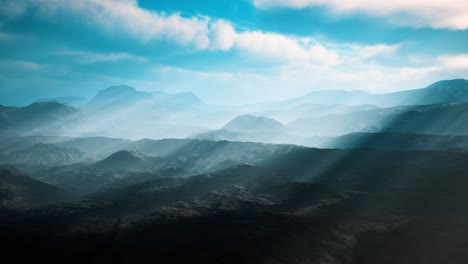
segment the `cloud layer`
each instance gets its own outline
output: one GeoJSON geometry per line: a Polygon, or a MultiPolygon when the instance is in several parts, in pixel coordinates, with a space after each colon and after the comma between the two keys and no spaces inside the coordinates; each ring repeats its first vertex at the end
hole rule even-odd
{"type": "Polygon", "coordinates": [[[297,9],[320,6],[328,8],[334,13],[338,15],[361,12],[373,16],[381,16],[385,17],[394,23],[418,27],[426,27],[455,29],[462,30],[468,28],[468,1],[464,0],[394,0],[390,1],[362,0],[349,0],[345,1],[339,0],[290,0],[286,1],[280,0],[253,0],[254,5],[259,8],[266,9],[274,7],[281,7],[297,9]]]}
{"type": "Polygon", "coordinates": [[[0,4],[0,8],[11,17],[20,16],[28,12],[39,18],[48,19],[64,14],[80,18],[86,18],[86,22],[97,26],[106,32],[119,34],[124,33],[145,43],[157,40],[163,40],[172,42],[182,46],[189,46],[199,50],[216,50],[227,51],[233,49],[260,56],[283,60],[306,60],[326,64],[334,63],[337,59],[335,54],[321,45],[314,42],[277,34],[250,30],[236,30],[230,22],[223,20],[201,16],[184,17],[177,13],[169,14],[142,9],[135,0],[83,0],[79,1],[65,0],[10,0],[0,4]]]}
{"type": "MultiPolygon", "coordinates": [[[[194,91],[212,103],[223,103],[237,97],[239,102],[249,100],[256,101],[276,99],[301,95],[312,90],[329,89],[363,89],[375,92],[380,92],[422,87],[433,81],[446,78],[468,78],[468,54],[440,53],[429,56],[408,54],[406,48],[407,43],[380,43],[372,44],[337,42],[322,36],[300,36],[238,25],[225,18],[214,18],[199,14],[170,13],[142,8],[136,0],[0,0],[0,49],[3,42],[34,43],[42,41],[40,34],[21,40],[21,32],[2,31],[2,25],[28,18],[48,24],[52,29],[43,34],[54,34],[55,25],[78,26],[107,42],[99,48],[92,50],[68,40],[56,43],[45,38],[42,43],[27,50],[29,55],[36,51],[35,57],[21,54],[0,59],[0,67],[4,76],[0,77],[1,86],[21,86],[31,90],[31,81],[37,86],[69,87],[70,82],[75,86],[93,85],[92,90],[110,85],[126,83],[149,90],[162,88],[174,91],[194,91]],[[159,53],[151,52],[162,47],[172,52],[165,61],[159,53]],[[113,46],[114,41],[123,41],[125,45],[113,46]],[[251,98],[245,98],[244,93],[252,94],[251,98]],[[73,25],[70,20],[79,21],[73,25]]],[[[294,0],[290,1],[256,0],[255,5],[260,8],[279,6],[290,8],[304,8],[317,5],[325,6],[338,14],[362,12],[391,17],[398,14],[425,16],[439,10],[437,23],[444,23],[444,10],[453,10],[451,0],[443,9],[440,2],[402,2],[398,0],[390,2],[349,1],[343,2],[333,1],[294,0]]],[[[458,12],[464,13],[462,4],[458,12]]]]}

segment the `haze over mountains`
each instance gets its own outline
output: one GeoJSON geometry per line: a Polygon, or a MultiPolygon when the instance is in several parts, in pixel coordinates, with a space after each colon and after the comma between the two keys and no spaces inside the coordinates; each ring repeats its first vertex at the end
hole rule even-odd
{"type": "MultiPolygon", "coordinates": [[[[192,93],[169,94],[161,92],[142,92],[128,86],[117,86],[108,88],[101,91],[87,103],[75,108],[55,101],[47,102],[37,102],[25,107],[1,106],[0,130],[4,132],[31,134],[41,134],[78,137],[101,136],[138,139],[143,138],[175,138],[193,137],[208,130],[223,129],[227,133],[262,132],[256,126],[268,119],[271,127],[263,127],[271,133],[290,133],[290,137],[335,136],[358,132],[394,132],[460,135],[466,131],[461,122],[465,106],[463,103],[468,101],[468,81],[460,79],[447,81],[440,81],[422,89],[385,94],[371,94],[360,91],[353,92],[333,91],[314,92],[302,97],[285,101],[235,107],[206,105],[192,93]],[[443,123],[436,127],[425,128],[425,123],[432,119],[445,120],[455,120],[448,127],[443,123]],[[252,115],[259,118],[254,121],[244,121],[248,127],[237,129],[231,127],[232,122],[240,122],[252,115]],[[413,127],[409,127],[401,122],[411,123],[413,127]],[[397,125],[391,120],[401,120],[397,125]],[[120,126],[123,121],[126,125],[120,126]],[[433,105],[429,107],[421,105],[433,105]]],[[[286,140],[282,143],[305,143],[297,139],[286,140]]]]}
{"type": "Polygon", "coordinates": [[[87,102],[78,104],[42,100],[24,107],[0,106],[0,231],[3,239],[10,242],[5,248],[6,256],[23,260],[24,255],[62,263],[72,258],[78,261],[132,263],[149,259],[174,263],[420,263],[442,263],[449,255],[451,263],[463,263],[467,259],[468,227],[467,201],[468,127],[468,80],[439,81],[423,89],[387,94],[338,91],[315,92],[296,99],[245,106],[218,106],[206,104],[191,93],[142,92],[128,86],[114,86],[101,91],[87,102]]]}

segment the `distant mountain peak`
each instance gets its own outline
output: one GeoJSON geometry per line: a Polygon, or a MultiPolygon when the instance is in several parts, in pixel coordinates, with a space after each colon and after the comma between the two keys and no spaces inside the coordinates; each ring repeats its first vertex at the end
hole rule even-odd
{"type": "Polygon", "coordinates": [[[125,103],[134,102],[141,99],[150,98],[152,94],[140,91],[139,91],[134,88],[130,86],[124,85],[118,86],[113,86],[100,91],[91,99],[88,105],[101,107],[115,104],[120,103],[125,103]]]}
{"type": "Polygon", "coordinates": [[[66,107],[65,105],[55,100],[48,100],[50,101],[45,101],[35,102],[27,106],[27,107],[32,108],[39,108],[56,107],[66,107]]]}
{"type": "Polygon", "coordinates": [[[125,168],[130,168],[139,164],[144,161],[145,155],[137,152],[125,150],[120,150],[110,155],[106,158],[96,163],[95,162],[95,166],[105,169],[117,170],[125,168]]]}
{"type": "Polygon", "coordinates": [[[240,120],[250,120],[261,119],[265,118],[264,116],[260,116],[249,114],[243,114],[245,115],[240,115],[236,117],[235,118],[235,119],[240,120]]]}
{"type": "Polygon", "coordinates": [[[152,94],[140,91],[139,91],[132,87],[127,85],[121,85],[117,86],[112,86],[102,90],[101,89],[91,101],[102,100],[126,99],[136,97],[150,97],[151,95],[152,94]]]}
{"type": "Polygon", "coordinates": [[[47,112],[52,112],[71,113],[69,114],[79,112],[74,108],[66,105],[56,101],[47,101],[43,102],[35,102],[19,110],[24,113],[30,113],[35,115],[47,112]]]}
{"type": "Polygon", "coordinates": [[[88,105],[89,106],[101,108],[109,107],[118,107],[120,108],[127,105],[134,105],[139,102],[144,101],[156,103],[160,103],[160,102],[184,105],[199,105],[204,104],[195,94],[188,92],[172,94],[162,91],[156,91],[150,92],[140,91],[130,86],[124,85],[113,86],[100,91],[91,99],[88,105]]]}
{"type": "Polygon", "coordinates": [[[102,90],[99,92],[108,93],[118,93],[131,92],[135,92],[136,90],[135,88],[127,85],[119,85],[117,86],[112,86],[102,90]]]}
{"type": "Polygon", "coordinates": [[[115,160],[122,159],[129,159],[127,158],[134,159],[141,159],[143,156],[144,155],[133,151],[124,150],[120,150],[112,154],[105,159],[111,159],[115,160]]]}
{"type": "Polygon", "coordinates": [[[249,114],[237,116],[225,125],[223,128],[224,129],[232,131],[253,132],[277,130],[284,129],[283,124],[273,119],[262,116],[256,116],[249,114]]]}

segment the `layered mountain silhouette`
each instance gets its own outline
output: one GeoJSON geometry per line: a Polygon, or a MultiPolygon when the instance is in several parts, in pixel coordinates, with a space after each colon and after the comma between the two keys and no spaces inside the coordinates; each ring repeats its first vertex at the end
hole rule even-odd
{"type": "Polygon", "coordinates": [[[55,165],[53,166],[69,164],[81,161],[85,157],[84,153],[77,149],[61,147],[57,146],[53,144],[44,144],[40,143],[24,149],[14,151],[9,153],[10,161],[16,163],[22,163],[32,165],[46,165],[48,166],[55,165]]]}
{"type": "Polygon", "coordinates": [[[140,103],[166,104],[185,105],[200,105],[204,104],[197,96],[192,93],[169,94],[164,92],[145,92],[139,91],[132,87],[125,85],[113,86],[98,92],[89,102],[86,106],[91,108],[122,107],[129,106],[140,103]]]}
{"type": "Polygon", "coordinates": [[[50,263],[78,262],[129,263],[153,261],[167,263],[416,263],[465,263],[468,258],[467,170],[468,166],[468,89],[466,80],[439,81],[423,89],[384,94],[372,94],[361,91],[324,91],[285,101],[243,106],[216,106],[205,104],[192,93],[141,92],[129,86],[115,86],[101,91],[87,103],[74,107],[62,100],[37,102],[23,107],[0,106],[0,233],[3,239],[2,258],[20,261],[43,259],[50,263]]]}
{"type": "Polygon", "coordinates": [[[382,94],[373,94],[363,91],[321,91],[313,92],[301,97],[285,101],[283,104],[290,105],[298,105],[307,103],[324,104],[339,104],[358,105],[369,104],[376,105],[380,107],[389,107],[401,105],[423,105],[432,104],[451,103],[468,102],[468,81],[464,79],[455,79],[453,80],[445,80],[434,83],[425,88],[405,91],[382,94]]]}
{"type": "Polygon", "coordinates": [[[386,94],[371,94],[360,91],[326,91],[314,92],[299,98],[253,106],[227,107],[206,105],[192,93],[169,94],[162,92],[143,92],[129,86],[113,86],[99,92],[88,103],[77,108],[70,107],[55,101],[39,102],[23,107],[0,107],[0,131],[28,135],[42,134],[78,137],[103,136],[121,138],[150,138],[188,137],[218,129],[224,130],[210,133],[200,138],[205,138],[303,144],[303,137],[320,136],[334,136],[358,132],[395,132],[458,135],[467,132],[461,127],[457,128],[452,125],[443,132],[444,123],[428,128],[417,128],[428,126],[430,119],[447,120],[454,118],[449,116],[443,117],[437,111],[446,113],[450,112],[463,111],[463,103],[468,100],[468,81],[460,79],[437,82],[425,88],[386,94]],[[398,119],[413,123],[414,127],[401,124],[391,129],[387,123],[398,119]],[[269,133],[269,136],[259,135],[250,139],[236,133],[269,133]],[[439,105],[431,113],[424,105],[439,105]],[[285,121],[286,128],[274,118],[285,121]],[[280,131],[288,135],[275,135],[280,131]],[[378,109],[374,105],[387,108],[378,109]],[[280,136],[286,140],[276,140],[280,136]],[[262,140],[269,137],[275,140],[262,140]]]}
{"type": "Polygon", "coordinates": [[[278,109],[274,108],[271,110],[255,113],[256,114],[272,118],[281,122],[284,124],[289,123],[296,120],[304,118],[310,118],[314,117],[316,118],[330,115],[345,114],[361,111],[371,110],[379,108],[374,105],[366,105],[368,104],[354,106],[342,104],[333,104],[329,105],[325,104],[307,103],[305,104],[301,104],[290,107],[282,107],[278,109]]]}
{"type": "Polygon", "coordinates": [[[122,85],[120,86],[113,86],[100,91],[91,99],[87,105],[87,107],[97,108],[114,107],[121,107],[127,104],[135,103],[139,101],[152,98],[150,93],[138,91],[134,88],[126,85],[122,85]]]}
{"type": "MultiPolygon", "coordinates": [[[[152,258],[169,259],[175,263],[185,263],[189,260],[206,263],[219,263],[236,259],[242,262],[268,263],[274,258],[281,263],[298,256],[315,262],[324,259],[358,259],[365,263],[385,261],[391,256],[393,263],[412,263],[430,257],[428,263],[438,263],[441,253],[451,255],[455,263],[462,263],[466,256],[464,248],[467,216],[464,212],[467,154],[452,152],[349,150],[326,150],[295,147],[290,151],[253,164],[237,165],[217,171],[181,178],[155,176],[137,183],[113,186],[96,192],[81,202],[60,204],[34,209],[27,215],[5,214],[0,224],[0,229],[10,243],[6,246],[8,256],[25,249],[29,256],[42,257],[50,246],[59,250],[50,258],[56,262],[73,256],[76,260],[102,260],[91,253],[96,246],[107,252],[105,259],[125,262],[152,258]],[[34,241],[35,247],[26,247],[27,236],[34,241]],[[41,220],[48,222],[40,230],[34,229],[41,220]],[[426,255],[414,255],[415,250],[426,255]],[[202,242],[204,247],[195,247],[202,242]]],[[[129,174],[127,178],[139,177],[129,174]]]]}
{"type": "Polygon", "coordinates": [[[206,132],[195,135],[195,138],[206,140],[214,140],[218,141],[221,140],[236,141],[251,142],[274,143],[278,143],[301,144],[304,140],[304,139],[293,134],[281,123],[273,119],[260,116],[246,115],[236,117],[230,121],[220,129],[206,132]]]}
{"type": "Polygon", "coordinates": [[[44,133],[52,133],[61,130],[65,126],[69,126],[81,119],[79,111],[73,108],[54,101],[50,101],[48,102],[40,102],[34,103],[25,107],[10,107],[0,106],[0,128],[3,132],[7,132],[23,134],[44,133]]]}
{"type": "Polygon", "coordinates": [[[464,121],[468,114],[468,103],[454,103],[450,104],[444,104],[420,106],[409,106],[379,109],[352,113],[344,115],[334,115],[318,118],[308,118],[297,120],[287,125],[291,129],[302,135],[334,136],[358,132],[391,132],[414,133],[429,134],[452,135],[463,135],[468,134],[468,127],[464,121]]]}
{"type": "Polygon", "coordinates": [[[125,150],[122,150],[112,154],[108,157],[103,160],[98,162],[94,164],[95,167],[106,170],[124,170],[139,169],[137,168],[145,165],[143,164],[148,157],[141,153],[133,152],[125,150]]]}

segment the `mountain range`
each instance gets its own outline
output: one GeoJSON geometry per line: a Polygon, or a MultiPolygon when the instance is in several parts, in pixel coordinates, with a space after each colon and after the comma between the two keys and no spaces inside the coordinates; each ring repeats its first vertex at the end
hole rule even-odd
{"type": "Polygon", "coordinates": [[[466,209],[468,154],[468,80],[439,81],[423,89],[384,94],[372,94],[361,91],[323,91],[284,101],[240,106],[218,106],[206,104],[191,93],[142,92],[128,86],[114,86],[100,91],[89,102],[76,104],[67,99],[42,100],[23,107],[0,106],[0,233],[2,237],[2,259],[23,262],[32,258],[54,263],[74,262],[135,263],[152,261],[166,263],[309,263],[340,264],[367,263],[465,263],[468,258],[468,214],[466,209]]]}
{"type": "Polygon", "coordinates": [[[320,91],[312,92],[301,97],[279,102],[272,102],[267,104],[274,105],[289,106],[305,104],[323,104],[327,105],[340,104],[346,104],[355,106],[368,104],[375,105],[379,107],[390,107],[402,105],[423,105],[432,104],[451,103],[468,102],[468,81],[464,79],[455,79],[453,80],[444,80],[436,82],[424,88],[388,93],[378,94],[374,94],[359,90],[353,91],[336,90],[334,91],[320,91]]]}
{"type": "MultiPolygon", "coordinates": [[[[466,256],[465,246],[468,216],[464,209],[466,179],[465,174],[468,157],[466,153],[438,151],[389,151],[362,149],[346,150],[318,149],[290,146],[266,145],[255,143],[228,143],[262,150],[255,153],[256,161],[249,155],[245,156],[250,162],[187,177],[172,177],[153,173],[92,171],[93,164],[71,177],[67,167],[57,166],[51,171],[61,172],[42,179],[55,182],[64,193],[73,194],[62,180],[65,176],[74,181],[73,186],[87,189],[106,179],[112,180],[73,202],[33,204],[24,201],[41,201],[45,194],[54,194],[55,187],[37,181],[39,174],[34,174],[35,181],[9,165],[0,169],[3,203],[0,230],[8,241],[4,257],[24,258],[18,252],[26,250],[29,256],[44,257],[51,248],[58,250],[48,259],[58,262],[71,257],[80,260],[127,262],[155,257],[177,263],[191,261],[209,263],[227,263],[234,258],[242,262],[270,263],[273,259],[282,264],[298,256],[314,262],[326,259],[334,261],[357,259],[365,263],[387,261],[390,255],[398,263],[413,263],[429,256],[429,263],[438,263],[440,254],[450,254],[455,263],[462,263],[466,256]],[[97,247],[104,255],[92,254],[97,247]],[[85,178],[92,181],[80,186],[85,178]],[[426,255],[414,255],[415,250],[426,255]],[[20,213],[27,208],[28,214],[20,213]]],[[[211,160],[213,152],[198,151],[200,144],[211,144],[215,153],[224,148],[222,142],[215,143],[194,141],[181,149],[179,153],[167,156],[177,161],[190,157],[195,161],[201,158],[211,160]]],[[[105,159],[120,162],[131,160],[139,162],[141,158],[129,151],[116,153],[105,159]]],[[[190,167],[198,162],[183,162],[190,167]]],[[[237,155],[243,156],[244,151],[240,150],[237,155]]],[[[222,151],[217,157],[223,157],[222,151]]]]}
{"type": "Polygon", "coordinates": [[[79,137],[101,136],[123,138],[177,138],[192,137],[212,130],[223,129],[219,133],[232,134],[228,137],[220,136],[211,136],[220,139],[238,139],[245,140],[245,136],[236,134],[245,132],[261,134],[268,132],[269,136],[255,135],[254,142],[269,137],[275,140],[269,142],[302,144],[302,137],[323,136],[334,136],[358,132],[375,132],[379,131],[394,132],[457,135],[467,133],[460,121],[465,111],[463,102],[468,101],[468,81],[460,79],[436,82],[423,89],[384,94],[371,94],[360,91],[327,91],[313,92],[302,97],[284,101],[256,105],[233,107],[207,105],[192,93],[169,94],[162,92],[141,92],[129,86],[115,86],[100,91],[87,103],[75,108],[60,103],[56,101],[34,103],[24,107],[0,107],[0,131],[5,133],[40,134],[79,137]],[[432,119],[445,120],[457,120],[452,124],[441,124],[425,127],[432,119]],[[432,110],[425,105],[435,105],[432,110]],[[275,139],[279,137],[284,137],[283,141],[275,139]],[[403,124],[412,123],[413,127],[403,124]],[[275,119],[283,120],[283,124],[275,119]],[[398,125],[393,123],[398,119],[398,125]]]}

